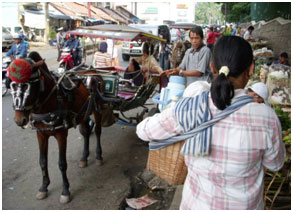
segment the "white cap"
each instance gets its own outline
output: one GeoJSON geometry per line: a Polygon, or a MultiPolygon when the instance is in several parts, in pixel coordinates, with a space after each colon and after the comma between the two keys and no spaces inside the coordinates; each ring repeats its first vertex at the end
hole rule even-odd
{"type": "Polygon", "coordinates": [[[64,31],[64,29],[65,28],[61,27],[56,30],[60,31],[64,31]]]}
{"type": "Polygon", "coordinates": [[[249,87],[249,88],[257,94],[259,94],[257,95],[264,99],[265,104],[268,104],[268,98],[269,92],[267,87],[263,82],[259,82],[257,83],[256,83],[249,87]]]}

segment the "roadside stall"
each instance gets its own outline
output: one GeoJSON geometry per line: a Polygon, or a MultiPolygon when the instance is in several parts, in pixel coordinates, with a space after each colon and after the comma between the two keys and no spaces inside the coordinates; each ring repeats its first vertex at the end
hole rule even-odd
{"type": "Polygon", "coordinates": [[[291,67],[278,63],[274,63],[273,59],[273,50],[267,48],[265,40],[258,42],[252,42],[251,44],[254,50],[255,70],[253,75],[247,87],[257,82],[262,82],[266,84],[269,93],[268,98],[268,103],[275,111],[281,123],[283,140],[286,148],[286,157],[284,166],[280,171],[274,172],[267,170],[265,171],[264,182],[264,197],[265,209],[291,209],[291,67]]]}

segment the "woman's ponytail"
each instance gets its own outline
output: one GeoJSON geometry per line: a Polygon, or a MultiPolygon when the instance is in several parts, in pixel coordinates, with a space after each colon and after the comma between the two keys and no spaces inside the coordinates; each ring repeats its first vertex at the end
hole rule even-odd
{"type": "Polygon", "coordinates": [[[229,77],[237,78],[243,72],[248,70],[252,62],[253,57],[251,45],[247,41],[240,37],[236,36],[222,36],[217,42],[213,51],[214,67],[218,72],[218,76],[213,79],[211,86],[211,97],[215,105],[218,109],[223,110],[232,103],[230,102],[234,96],[234,87],[232,82],[229,77]]]}

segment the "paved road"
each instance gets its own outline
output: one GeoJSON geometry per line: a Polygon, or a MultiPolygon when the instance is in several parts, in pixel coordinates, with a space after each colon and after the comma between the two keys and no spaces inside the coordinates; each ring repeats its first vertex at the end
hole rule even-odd
{"type": "MultiPolygon", "coordinates": [[[[131,192],[130,181],[130,177],[135,175],[139,172],[144,170],[147,161],[148,147],[141,141],[136,136],[134,127],[115,124],[108,128],[103,128],[102,137],[102,141],[103,155],[105,164],[101,167],[95,166],[95,135],[91,135],[89,166],[84,169],[78,168],[79,159],[81,158],[83,142],[79,133],[78,129],[70,129],[68,139],[67,159],[68,165],[68,177],[71,185],[70,190],[73,198],[71,202],[65,205],[59,204],[59,198],[62,188],[62,184],[61,175],[58,166],[58,150],[57,143],[54,138],[51,138],[49,144],[49,173],[51,180],[48,199],[42,200],[36,200],[35,195],[41,184],[41,170],[39,166],[39,152],[35,132],[29,128],[23,129],[17,127],[13,120],[12,100],[9,93],[2,100],[2,209],[32,210],[35,209],[41,210],[52,209],[93,209],[97,210],[106,209],[118,209],[121,202],[131,192]]],[[[31,48],[31,50],[38,50],[43,58],[45,57],[50,69],[57,67],[56,58],[57,49],[51,47],[31,48]]],[[[121,62],[122,66],[128,63],[121,62]]]]}

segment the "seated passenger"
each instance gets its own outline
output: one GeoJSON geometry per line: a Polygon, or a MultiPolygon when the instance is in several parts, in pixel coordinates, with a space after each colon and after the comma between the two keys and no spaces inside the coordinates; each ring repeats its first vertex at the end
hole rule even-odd
{"type": "Polygon", "coordinates": [[[148,69],[151,74],[161,74],[163,71],[156,59],[154,58],[152,54],[153,52],[153,47],[151,44],[151,52],[149,52],[149,43],[145,43],[143,46],[143,55],[139,57],[134,57],[133,59],[139,63],[142,67],[141,71],[143,72],[146,78],[147,78],[147,75],[148,69]]]}
{"type": "Polygon", "coordinates": [[[111,66],[111,55],[107,53],[107,43],[105,42],[101,42],[99,46],[99,51],[97,51],[94,55],[94,57],[93,64],[92,64],[94,68],[100,67],[111,66]]]}

